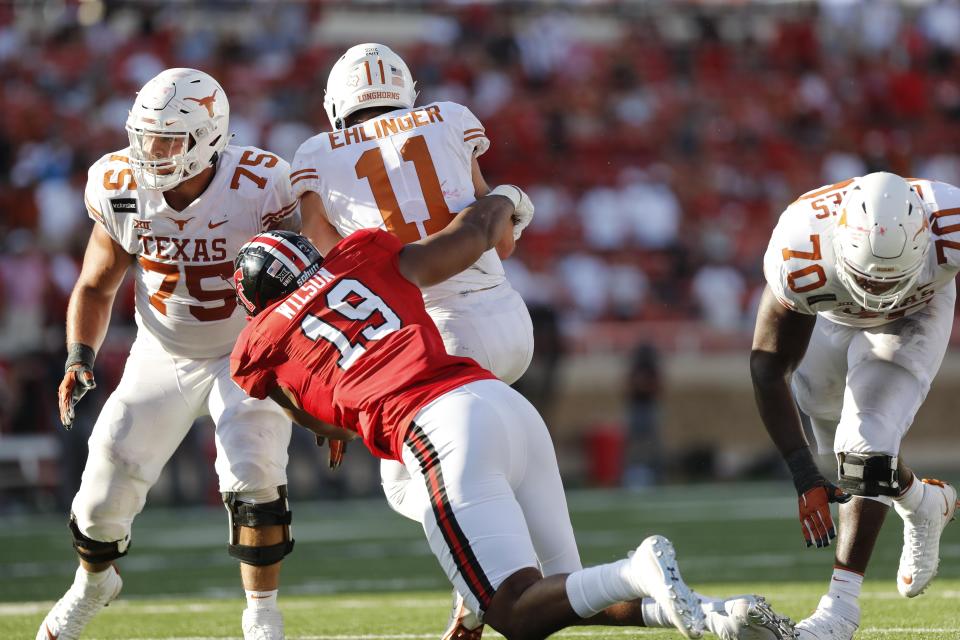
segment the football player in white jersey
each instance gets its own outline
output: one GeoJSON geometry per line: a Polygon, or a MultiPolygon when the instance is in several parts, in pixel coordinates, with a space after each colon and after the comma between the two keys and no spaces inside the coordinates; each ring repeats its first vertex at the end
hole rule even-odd
{"type": "MultiPolygon", "coordinates": [[[[415,83],[406,64],[395,52],[381,44],[369,43],[352,46],[335,64],[328,79],[324,104],[333,130],[313,136],[297,150],[290,180],[304,216],[304,231],[323,255],[349,233],[366,228],[382,227],[409,244],[444,229],[459,211],[490,191],[476,160],[491,145],[480,122],[464,105],[442,101],[415,108],[415,83]]],[[[426,308],[439,330],[449,354],[471,357],[506,383],[517,381],[529,365],[533,348],[532,324],[525,304],[506,279],[500,258],[508,256],[533,215],[533,205],[519,189],[504,186],[519,203],[512,230],[467,270],[422,292],[426,308]]],[[[790,622],[774,613],[762,599],[748,597],[725,600],[703,598],[708,628],[726,639],[788,637],[790,622]]],[[[391,508],[419,523],[430,502],[422,486],[412,482],[403,464],[385,460],[381,467],[384,490],[391,508]]],[[[544,576],[571,573],[583,568],[572,531],[551,529],[533,539],[544,576]]],[[[478,640],[482,633],[482,622],[464,605],[464,597],[455,593],[454,607],[443,639],[478,640]]],[[[651,598],[643,600],[643,613],[632,612],[649,626],[673,626],[651,598]]],[[[545,522],[547,511],[566,509],[566,504],[543,504],[545,522]]]]}
{"type": "Polygon", "coordinates": [[[906,179],[880,171],[809,192],[787,207],[773,232],[763,263],[767,285],[760,303],[751,358],[751,370],[760,416],[791,470],[799,499],[799,516],[808,546],[825,547],[836,536],[828,504],[839,501],[841,527],[829,590],[814,613],[796,626],[801,640],[850,640],[860,623],[859,595],[863,577],[882,523],[891,503],[904,522],[904,542],[897,578],[898,591],[905,597],[919,596],[937,573],[941,532],[956,512],[956,488],[936,480],[920,480],[899,455],[900,446],[942,362],[954,320],[955,276],[960,268],[960,189],[945,183],[906,179]],[[817,469],[796,408],[809,418],[819,454],[835,454],[839,476],[835,486],[817,469]]]}
{"type": "Polygon", "coordinates": [[[259,148],[229,146],[229,105],[223,88],[205,72],[181,68],[164,70],[139,91],[127,119],[128,148],[103,156],[89,170],[84,203],[95,223],[67,312],[67,361],[58,396],[61,420],[68,429],[73,424],[75,404],[94,384],[94,359],[107,331],[113,299],[126,273],[132,266],[135,284],[137,334],[120,383],[104,405],[89,440],[89,454],[79,490],[72,504],[69,526],[80,562],[73,584],[40,624],[37,640],[77,638],[96,613],[118,595],[122,584],[114,563],[128,552],[132,520],[142,510],[148,491],[198,415],[210,415],[216,426],[216,470],[230,522],[229,554],[239,559],[248,604],[241,619],[245,638],[283,638],[283,622],[276,602],[281,559],[292,549],[285,471],[291,423],[275,403],[248,398],[230,379],[229,355],[246,317],[237,307],[233,284],[233,258],[249,236],[273,228],[298,229],[299,215],[289,182],[289,164],[259,148]]]}

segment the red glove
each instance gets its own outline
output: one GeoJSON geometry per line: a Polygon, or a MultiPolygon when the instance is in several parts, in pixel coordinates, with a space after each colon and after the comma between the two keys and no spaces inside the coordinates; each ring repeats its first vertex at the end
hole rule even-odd
{"type": "MultiPolygon", "coordinates": [[[[337,469],[341,464],[346,448],[346,441],[342,440],[330,439],[329,444],[329,469],[337,469]]],[[[317,445],[322,447],[326,440],[323,436],[317,435],[316,437],[317,445]]]]}
{"type": "Polygon", "coordinates": [[[829,546],[831,540],[837,537],[829,505],[831,503],[846,503],[853,497],[834,485],[827,483],[809,489],[798,497],[799,515],[802,532],[808,548],[814,544],[819,548],[829,546]]]}

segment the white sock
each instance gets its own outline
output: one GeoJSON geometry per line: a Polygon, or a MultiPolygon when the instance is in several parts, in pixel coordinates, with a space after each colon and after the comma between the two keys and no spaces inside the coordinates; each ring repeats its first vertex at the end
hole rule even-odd
{"type": "Polygon", "coordinates": [[[260,591],[246,590],[247,608],[253,610],[276,609],[277,605],[278,590],[264,591],[260,591]]]}
{"type": "Polygon", "coordinates": [[[581,618],[589,618],[615,603],[629,601],[645,595],[633,584],[629,558],[619,561],[583,569],[569,574],[566,581],[566,592],[572,608],[581,618]]]}
{"type": "Polygon", "coordinates": [[[113,566],[108,567],[106,570],[98,572],[91,572],[87,570],[81,565],[78,569],[75,576],[75,581],[78,585],[85,586],[99,586],[110,577],[111,573],[115,570],[113,566]]]}
{"type": "Polygon", "coordinates": [[[641,602],[641,610],[645,626],[651,628],[671,628],[675,625],[672,624],[660,605],[653,598],[643,598],[641,602]]]}
{"type": "Polygon", "coordinates": [[[858,607],[858,601],[861,591],[864,577],[857,573],[835,567],[830,583],[828,594],[832,599],[851,604],[858,607]]]}
{"type": "Polygon", "coordinates": [[[922,501],[924,493],[923,484],[915,475],[911,483],[903,493],[894,499],[903,511],[910,513],[914,512],[918,508],[922,501]]]}

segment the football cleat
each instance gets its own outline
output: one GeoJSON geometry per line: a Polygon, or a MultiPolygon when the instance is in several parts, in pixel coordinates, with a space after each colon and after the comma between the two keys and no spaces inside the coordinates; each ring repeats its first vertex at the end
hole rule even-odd
{"type": "Polygon", "coordinates": [[[905,597],[914,597],[921,594],[937,574],[940,558],[940,540],[943,529],[954,518],[957,508],[957,492],[954,487],[938,480],[922,479],[924,494],[921,502],[915,511],[909,513],[901,509],[895,500],[894,507],[904,520],[904,542],[897,577],[897,586],[899,593],[905,597]]]}
{"type": "Polygon", "coordinates": [[[859,626],[860,612],[858,606],[848,603],[842,603],[828,595],[824,595],[821,599],[818,607],[813,614],[796,625],[797,640],[852,640],[859,626]]]}
{"type": "Polygon", "coordinates": [[[242,616],[242,628],[245,640],[284,640],[284,626],[281,612],[277,609],[262,609],[258,610],[244,609],[242,616]]]}
{"type": "Polygon", "coordinates": [[[790,619],[775,612],[765,599],[758,596],[747,595],[734,597],[708,605],[704,605],[706,617],[706,628],[723,640],[791,640],[796,638],[796,633],[790,619]]]}
{"type": "Polygon", "coordinates": [[[697,596],[683,581],[677,565],[675,551],[671,542],[663,536],[655,535],[646,538],[630,557],[631,567],[638,586],[645,594],[654,599],[661,608],[668,616],[673,625],[687,638],[700,638],[705,628],[705,616],[697,596]]]}
{"type": "Polygon", "coordinates": [[[107,570],[108,574],[101,584],[96,585],[86,584],[82,572],[86,570],[79,566],[74,583],[46,616],[37,633],[36,640],[74,640],[79,638],[84,628],[102,608],[106,606],[118,596],[122,587],[122,581],[115,567],[111,566],[107,570]]]}
{"type": "Polygon", "coordinates": [[[454,589],[453,594],[453,603],[447,628],[440,640],[481,640],[484,626],[475,614],[466,608],[463,597],[454,589]]]}

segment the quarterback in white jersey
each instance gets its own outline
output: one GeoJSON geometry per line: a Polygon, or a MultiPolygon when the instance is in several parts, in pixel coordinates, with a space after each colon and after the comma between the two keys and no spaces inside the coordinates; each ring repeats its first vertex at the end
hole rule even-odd
{"type": "Polygon", "coordinates": [[[191,69],[168,69],[147,83],[138,94],[127,121],[129,147],[104,156],[90,168],[84,197],[87,211],[95,223],[67,314],[68,359],[59,392],[61,420],[68,429],[74,420],[74,405],[94,383],[93,368],[96,351],[104,339],[115,294],[131,265],[135,281],[137,335],[120,382],[103,407],[89,441],[89,454],[79,491],[73,500],[69,525],[80,562],[73,585],[48,614],[38,630],[38,640],[76,638],[95,613],[118,595],[122,584],[114,563],[128,552],[132,520],[142,509],[148,492],[197,417],[209,414],[216,426],[216,472],[230,519],[229,554],[239,559],[249,603],[241,621],[245,637],[283,638],[283,624],[276,602],[281,559],[292,549],[285,484],[290,422],[275,403],[249,398],[230,378],[229,355],[246,319],[238,307],[233,286],[235,254],[249,237],[267,229],[300,227],[298,208],[289,183],[289,165],[277,156],[253,147],[228,146],[229,105],[222,87],[210,75],[191,69]]]}
{"type": "Polygon", "coordinates": [[[876,538],[891,502],[904,521],[904,545],[897,577],[898,592],[909,598],[921,594],[938,571],[940,534],[955,512],[957,493],[951,485],[935,480],[919,480],[899,455],[900,447],[944,357],[954,318],[955,276],[960,269],[960,189],[944,183],[904,178],[882,171],[813,190],[787,207],[773,232],[763,263],[767,286],[760,304],[750,365],[759,410],[766,427],[790,467],[799,498],[799,516],[808,546],[826,547],[836,535],[828,504],[839,501],[841,526],[830,589],[814,613],[796,627],[802,640],[851,639],[860,622],[859,592],[876,538]],[[825,479],[815,464],[796,408],[809,418],[819,454],[834,453],[838,466],[837,485],[825,479]]]}

